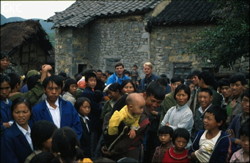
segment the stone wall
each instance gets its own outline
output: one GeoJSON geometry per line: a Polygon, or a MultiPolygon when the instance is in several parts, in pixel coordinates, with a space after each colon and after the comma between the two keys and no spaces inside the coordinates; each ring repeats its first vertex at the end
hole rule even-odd
{"type": "Polygon", "coordinates": [[[151,60],[154,65],[154,69],[155,73],[159,75],[162,74],[166,74],[170,78],[172,78],[174,71],[174,63],[191,63],[190,72],[192,68],[193,69],[201,69],[202,65],[200,65],[196,56],[188,53],[188,47],[190,47],[192,43],[200,39],[196,37],[197,33],[204,29],[204,28],[208,26],[174,26],[170,27],[166,26],[161,26],[157,27],[154,27],[150,35],[150,46],[151,60]]]}
{"type": "Polygon", "coordinates": [[[97,69],[114,71],[114,64],[119,61],[123,63],[126,69],[130,70],[133,64],[139,65],[143,62],[147,60],[149,56],[149,34],[145,31],[144,26],[144,20],[142,16],[130,16],[126,17],[119,18],[99,19],[88,26],[90,26],[89,31],[89,55],[88,53],[90,64],[93,68],[97,69]]]}

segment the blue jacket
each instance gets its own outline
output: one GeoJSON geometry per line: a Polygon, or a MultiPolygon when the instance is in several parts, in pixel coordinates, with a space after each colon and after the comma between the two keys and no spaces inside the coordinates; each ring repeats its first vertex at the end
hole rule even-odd
{"type": "MultiPolygon", "coordinates": [[[[229,161],[231,154],[231,142],[229,137],[228,134],[223,131],[221,131],[221,134],[216,143],[210,159],[209,162],[210,163],[224,163],[229,162],[229,161]]],[[[199,149],[199,142],[201,137],[205,130],[200,130],[197,134],[195,138],[192,147],[191,145],[190,153],[194,152],[199,149]]]]}
{"type": "Polygon", "coordinates": [[[3,134],[1,140],[2,141],[1,152],[2,156],[1,161],[3,163],[22,163],[25,161],[26,157],[30,155],[32,152],[32,150],[30,146],[22,132],[19,129],[16,124],[15,122],[11,127],[6,129],[3,134]]]}
{"type": "MultiPolygon", "coordinates": [[[[60,128],[66,126],[71,127],[76,133],[79,139],[81,139],[80,138],[82,134],[82,128],[81,124],[80,119],[76,110],[73,105],[69,102],[64,100],[60,97],[59,98],[59,106],[61,118],[60,128]]],[[[45,100],[37,104],[32,108],[32,116],[33,122],[35,122],[39,120],[47,120],[53,123],[53,120],[51,115],[47,107],[45,100]]]]}
{"type": "Polygon", "coordinates": [[[117,73],[112,74],[107,80],[106,85],[112,84],[115,83],[123,84],[121,83],[125,80],[127,80],[131,78],[125,75],[123,75],[120,79],[116,74],[117,73]]]}
{"type": "Polygon", "coordinates": [[[9,100],[9,103],[7,104],[3,101],[1,99],[0,103],[1,107],[0,110],[1,108],[1,114],[2,122],[10,122],[8,121],[13,120],[12,116],[11,115],[11,109],[12,101],[9,100]]]}

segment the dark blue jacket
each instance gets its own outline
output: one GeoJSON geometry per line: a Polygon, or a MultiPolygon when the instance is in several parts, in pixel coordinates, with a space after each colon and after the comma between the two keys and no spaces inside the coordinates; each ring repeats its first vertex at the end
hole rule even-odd
{"type": "Polygon", "coordinates": [[[12,101],[9,100],[9,103],[7,104],[3,101],[1,99],[0,103],[1,107],[1,114],[2,122],[10,122],[8,121],[13,120],[12,116],[11,115],[11,109],[12,101]]]}
{"type": "MultiPolygon", "coordinates": [[[[79,139],[81,139],[80,138],[82,134],[82,128],[81,124],[80,119],[76,110],[72,104],[70,102],[66,101],[59,97],[59,106],[61,118],[60,128],[61,127],[67,126],[73,129],[76,133],[79,139]]],[[[53,123],[53,120],[45,101],[42,101],[34,106],[32,109],[32,116],[33,122],[35,122],[39,120],[47,120],[53,123]]]]}
{"type": "Polygon", "coordinates": [[[150,82],[157,80],[159,77],[153,74],[151,74],[151,76],[147,78],[146,77],[141,80],[139,86],[139,90],[141,91],[145,91],[150,82]]]}
{"type": "Polygon", "coordinates": [[[1,145],[2,158],[1,162],[4,163],[23,163],[25,160],[27,156],[29,156],[32,152],[32,150],[28,142],[23,134],[19,129],[16,124],[15,122],[11,127],[6,129],[3,134],[1,139],[2,147],[1,145]]]}
{"type": "MultiPolygon", "coordinates": [[[[229,137],[228,134],[223,131],[222,130],[221,134],[216,143],[210,159],[209,162],[210,163],[224,163],[229,162],[229,161],[231,154],[231,142],[229,137]]],[[[205,130],[200,130],[197,134],[191,147],[190,152],[190,153],[194,152],[199,149],[199,142],[201,137],[205,130]]]]}

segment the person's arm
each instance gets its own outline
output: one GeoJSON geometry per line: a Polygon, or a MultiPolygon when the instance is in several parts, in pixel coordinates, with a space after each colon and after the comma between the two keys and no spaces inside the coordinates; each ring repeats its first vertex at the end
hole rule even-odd
{"type": "Polygon", "coordinates": [[[109,121],[108,128],[108,135],[114,135],[118,134],[118,127],[120,123],[122,120],[122,115],[118,113],[120,112],[116,111],[115,111],[109,121]]]}

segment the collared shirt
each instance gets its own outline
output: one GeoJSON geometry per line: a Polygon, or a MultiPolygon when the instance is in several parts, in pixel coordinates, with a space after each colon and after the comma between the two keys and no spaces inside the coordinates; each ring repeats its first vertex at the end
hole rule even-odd
{"type": "Polygon", "coordinates": [[[88,122],[86,122],[90,120],[89,119],[87,116],[83,116],[79,114],[85,124],[88,131],[90,131],[88,124],[88,122]]]}
{"type": "Polygon", "coordinates": [[[203,111],[204,110],[200,107],[198,108],[199,112],[203,115],[207,110],[210,106],[211,107],[212,104],[211,104],[203,111]]]}
{"type": "Polygon", "coordinates": [[[29,126],[28,125],[28,130],[25,129],[16,123],[17,126],[21,132],[22,132],[30,146],[33,151],[33,144],[32,143],[31,137],[30,133],[31,135],[31,130],[29,126]]]}
{"type": "Polygon", "coordinates": [[[59,104],[59,100],[57,99],[55,103],[56,107],[56,108],[51,107],[49,103],[48,104],[47,100],[45,100],[47,107],[51,115],[53,121],[55,125],[59,128],[60,128],[61,117],[60,113],[59,104]]]}
{"type": "Polygon", "coordinates": [[[243,154],[244,152],[242,148],[240,149],[233,154],[230,160],[230,163],[234,163],[241,162],[241,163],[245,162],[245,163],[249,162],[249,155],[248,157],[244,159],[243,154]]]}

